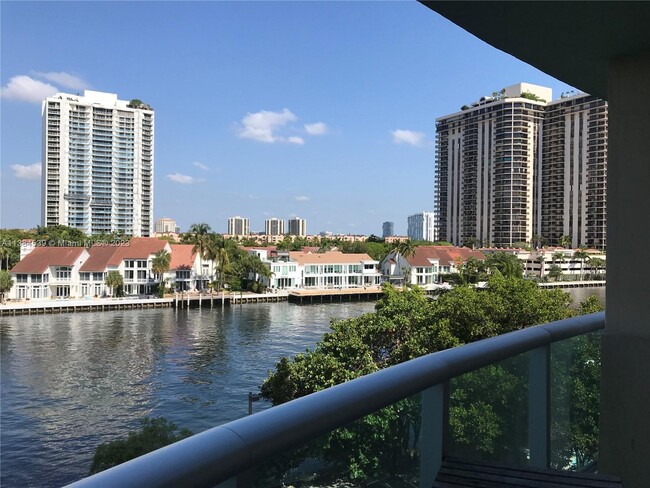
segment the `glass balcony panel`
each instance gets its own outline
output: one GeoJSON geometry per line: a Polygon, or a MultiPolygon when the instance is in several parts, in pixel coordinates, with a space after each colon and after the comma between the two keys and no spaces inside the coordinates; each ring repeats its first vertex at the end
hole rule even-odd
{"type": "Polygon", "coordinates": [[[602,332],[594,332],[556,343],[551,345],[551,380],[550,411],[551,419],[550,460],[552,468],[579,471],[589,469],[598,459],[600,389],[601,350],[602,332]]]}
{"type": "Polygon", "coordinates": [[[470,461],[491,461],[525,466],[529,464],[528,407],[529,363],[529,352],[452,379],[450,383],[449,414],[449,442],[448,455],[470,461]]]}
{"type": "Polygon", "coordinates": [[[365,417],[346,426],[316,438],[301,447],[277,455],[252,468],[253,486],[261,488],[300,487],[324,488],[335,487],[369,486],[403,488],[420,487],[420,466],[419,455],[421,422],[421,395],[418,394],[365,417]]]}

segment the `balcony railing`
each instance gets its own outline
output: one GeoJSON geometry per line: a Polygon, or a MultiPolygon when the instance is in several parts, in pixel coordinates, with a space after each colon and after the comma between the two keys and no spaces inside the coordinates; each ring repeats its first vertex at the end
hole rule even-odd
{"type": "MultiPolygon", "coordinates": [[[[606,316],[601,312],[528,328],[423,356],[231,422],[196,435],[70,485],[76,487],[161,487],[181,486],[188,487],[217,486],[221,488],[263,486],[285,486],[278,482],[269,484],[256,478],[255,469],[272,460],[271,471],[283,460],[278,457],[317,438],[397,403],[415,398],[420,410],[419,435],[410,435],[419,439],[418,451],[419,465],[414,472],[418,487],[431,487],[449,447],[449,426],[450,384],[468,374],[503,361],[518,361],[517,368],[526,372],[528,386],[518,393],[528,405],[526,428],[527,447],[519,450],[532,466],[544,467],[550,465],[551,419],[549,413],[551,402],[551,344],[604,329],[606,316]]],[[[496,389],[500,385],[488,385],[496,389]]]]}

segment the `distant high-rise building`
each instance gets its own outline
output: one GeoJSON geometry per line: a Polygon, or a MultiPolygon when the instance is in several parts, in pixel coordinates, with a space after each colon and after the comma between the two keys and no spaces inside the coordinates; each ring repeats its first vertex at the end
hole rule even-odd
{"type": "Polygon", "coordinates": [[[246,236],[250,235],[250,222],[249,218],[244,218],[239,216],[235,216],[228,219],[228,234],[236,236],[246,236]]]}
{"type": "Polygon", "coordinates": [[[285,235],[285,221],[274,217],[273,218],[265,220],[265,235],[285,235]]]}
{"type": "Polygon", "coordinates": [[[434,217],[434,212],[422,212],[422,213],[411,215],[408,218],[407,225],[408,223],[407,234],[408,238],[412,240],[423,240],[432,242],[436,241],[434,217]]]}
{"type": "Polygon", "coordinates": [[[559,245],[561,236],[570,235],[573,247],[583,246],[605,248],[606,190],[607,103],[586,94],[565,97],[551,103],[552,89],[523,83],[505,88],[494,97],[485,97],[460,111],[436,120],[436,206],[438,238],[459,245],[471,240],[484,245],[508,246],[518,242],[559,245]]]}
{"type": "Polygon", "coordinates": [[[176,233],[178,228],[176,221],[170,218],[159,218],[155,223],[155,233],[176,233]]]}
{"type": "Polygon", "coordinates": [[[533,234],[544,238],[549,244],[560,244],[561,236],[569,236],[573,247],[585,246],[602,249],[606,249],[606,191],[607,173],[608,103],[589,95],[583,94],[564,98],[547,104],[543,129],[543,145],[541,167],[534,178],[535,186],[533,234]]]}
{"type": "Polygon", "coordinates": [[[306,219],[296,217],[288,220],[288,235],[301,236],[303,237],[306,236],[306,219]]]}
{"type": "Polygon", "coordinates": [[[387,221],[382,224],[382,237],[384,238],[394,236],[394,223],[389,221],[387,221]]]}
{"type": "Polygon", "coordinates": [[[129,102],[117,99],[116,94],[86,90],[83,96],[59,93],[44,100],[42,105],[43,133],[42,226],[64,225],[81,230],[88,234],[118,232],[135,236],[151,236],[153,231],[154,111],[140,101],[129,102]]]}

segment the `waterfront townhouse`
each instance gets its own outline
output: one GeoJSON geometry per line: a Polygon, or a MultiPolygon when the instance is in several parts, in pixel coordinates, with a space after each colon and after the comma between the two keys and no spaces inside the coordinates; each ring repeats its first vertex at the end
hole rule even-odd
{"type": "Polygon", "coordinates": [[[30,252],[23,257],[11,271],[14,284],[9,294],[9,299],[32,299],[65,298],[80,295],[80,285],[79,272],[82,265],[87,259],[89,255],[87,250],[82,247],[32,247],[30,252]]]}
{"type": "Polygon", "coordinates": [[[152,261],[156,253],[162,250],[171,253],[171,245],[166,241],[155,238],[143,238],[133,237],[128,243],[112,244],[96,244],[89,248],[89,258],[82,266],[80,270],[81,291],[85,293],[81,296],[102,296],[111,292],[108,286],[101,287],[110,271],[117,271],[122,275],[124,282],[124,295],[144,295],[153,293],[158,284],[158,280],[152,271],[152,261]]]}
{"type": "Polygon", "coordinates": [[[171,245],[166,241],[154,238],[137,238],[133,237],[126,246],[118,246],[117,250],[109,262],[108,266],[115,269],[120,272],[124,278],[124,293],[127,295],[144,295],[153,293],[158,285],[158,281],[154,275],[152,268],[152,261],[156,253],[164,250],[171,254],[171,245]]]}
{"type": "Polygon", "coordinates": [[[302,270],[302,287],[307,288],[317,288],[321,289],[334,288],[350,288],[366,286],[379,286],[381,279],[381,274],[378,269],[379,262],[364,253],[353,253],[347,254],[337,251],[319,253],[289,252],[290,259],[296,262],[302,270]]]}
{"type": "Polygon", "coordinates": [[[399,284],[406,283],[416,285],[426,289],[436,288],[441,282],[441,275],[457,272],[459,266],[471,258],[485,260],[485,255],[481,252],[464,247],[442,246],[417,246],[413,256],[405,257],[402,253],[391,252],[382,261],[380,267],[382,275],[385,281],[399,284]]]}
{"type": "Polygon", "coordinates": [[[171,258],[169,271],[164,276],[165,280],[171,285],[172,289],[177,291],[200,290],[205,290],[213,279],[214,275],[214,267],[212,262],[205,261],[193,250],[194,246],[190,244],[171,244],[171,258]]]}
{"type": "Polygon", "coordinates": [[[94,245],[88,249],[89,257],[80,268],[79,278],[80,282],[80,296],[85,297],[103,297],[111,293],[110,287],[105,284],[106,277],[109,271],[113,270],[117,270],[117,265],[112,260],[118,249],[118,245],[94,245]]]}

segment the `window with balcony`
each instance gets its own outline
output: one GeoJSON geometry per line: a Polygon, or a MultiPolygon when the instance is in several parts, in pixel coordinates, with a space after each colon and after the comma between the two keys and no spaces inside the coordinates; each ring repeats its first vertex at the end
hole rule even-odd
{"type": "Polygon", "coordinates": [[[69,267],[57,267],[55,271],[55,276],[57,280],[64,281],[69,281],[71,278],[71,268],[69,267]]]}

